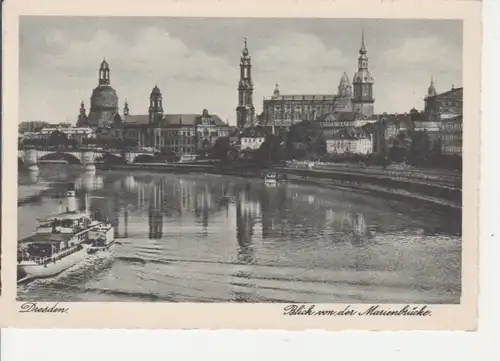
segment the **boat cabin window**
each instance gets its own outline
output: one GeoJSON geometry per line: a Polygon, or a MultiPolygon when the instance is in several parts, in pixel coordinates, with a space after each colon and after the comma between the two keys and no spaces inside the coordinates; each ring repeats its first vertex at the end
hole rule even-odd
{"type": "Polygon", "coordinates": [[[61,227],[68,228],[69,228],[73,227],[74,221],[69,219],[65,219],[61,221],[61,227]]]}
{"type": "Polygon", "coordinates": [[[49,243],[35,243],[33,244],[29,244],[25,247],[20,250],[23,254],[23,258],[34,258],[41,257],[39,258],[47,257],[51,257],[52,255],[53,249],[53,245],[49,243]]]}

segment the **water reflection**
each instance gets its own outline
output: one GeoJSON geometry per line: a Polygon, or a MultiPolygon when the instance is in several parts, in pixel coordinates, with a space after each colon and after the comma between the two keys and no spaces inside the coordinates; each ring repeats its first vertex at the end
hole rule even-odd
{"type": "MultiPolygon", "coordinates": [[[[208,237],[210,222],[213,217],[235,215],[234,226],[241,262],[250,264],[253,260],[253,242],[258,228],[258,238],[264,240],[294,240],[318,237],[326,237],[335,242],[347,240],[357,243],[370,238],[376,232],[403,230],[413,223],[426,233],[436,231],[447,232],[446,226],[440,223],[432,225],[413,218],[405,221],[391,219],[392,204],[388,202],[385,211],[362,204],[340,202],[324,197],[320,194],[309,193],[303,188],[291,185],[280,187],[266,187],[260,183],[251,184],[247,181],[229,181],[214,177],[203,179],[195,177],[160,176],[147,174],[119,176],[86,172],[75,179],[79,209],[85,209],[85,194],[89,195],[90,208],[99,218],[113,220],[117,237],[129,237],[128,224],[131,214],[143,213],[149,226],[148,236],[152,239],[161,239],[164,234],[165,218],[193,220],[199,227],[199,236],[208,237]]],[[[40,175],[30,175],[30,179],[40,181],[40,175]]]]}
{"type": "Polygon", "coordinates": [[[40,171],[38,170],[32,170],[28,171],[28,177],[29,181],[31,184],[35,184],[39,182],[40,176],[40,171]]]}
{"type": "MultiPolygon", "coordinates": [[[[117,296],[108,296],[115,302],[129,292],[131,301],[141,293],[148,299],[187,301],[201,300],[255,302],[263,301],[312,302],[339,301],[336,295],[343,293],[342,300],[350,302],[388,291],[387,299],[404,303],[431,300],[445,293],[455,300],[460,288],[460,237],[452,236],[456,230],[448,214],[421,206],[348,191],[290,184],[278,187],[266,187],[261,180],[203,175],[158,174],[117,172],[73,173],[63,169],[59,172],[49,172],[41,168],[37,184],[46,184],[57,192],[64,189],[67,182],[74,181],[79,209],[89,208],[97,218],[112,221],[119,242],[108,276],[95,280],[91,277],[81,277],[91,285],[76,297],[74,289],[67,293],[79,299],[105,297],[95,290],[118,291],[117,296]],[[427,298],[420,298],[411,291],[419,287],[423,289],[441,289],[427,298]]],[[[34,230],[36,218],[55,211],[59,200],[44,196],[40,201],[19,208],[19,236],[26,237],[34,230]]],[[[45,291],[50,298],[49,285],[37,288],[37,296],[45,291]]],[[[29,177],[24,177],[19,182],[32,188],[29,177]]]]}

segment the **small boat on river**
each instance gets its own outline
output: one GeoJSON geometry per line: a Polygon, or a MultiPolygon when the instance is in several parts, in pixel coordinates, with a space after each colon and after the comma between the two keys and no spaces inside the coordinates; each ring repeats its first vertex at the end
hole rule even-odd
{"type": "Polygon", "coordinates": [[[269,172],[264,175],[264,181],[265,185],[270,185],[270,186],[278,184],[277,183],[277,174],[273,172],[269,172]]]}
{"type": "Polygon", "coordinates": [[[111,223],[96,220],[88,210],[88,202],[86,198],[86,211],[77,211],[75,196],[74,185],[70,185],[67,192],[67,207],[66,211],[38,220],[36,231],[33,235],[18,241],[17,273],[19,282],[40,278],[50,277],[58,274],[82,261],[90,255],[99,251],[109,249],[114,242],[114,229],[111,223]]]}
{"type": "Polygon", "coordinates": [[[264,183],[267,185],[276,185],[279,183],[283,182],[287,182],[287,177],[285,173],[267,172],[264,176],[264,183]]]}

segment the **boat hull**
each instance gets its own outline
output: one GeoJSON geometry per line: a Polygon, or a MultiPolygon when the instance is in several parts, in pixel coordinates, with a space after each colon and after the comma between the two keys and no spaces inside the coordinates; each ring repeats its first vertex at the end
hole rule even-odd
{"type": "Polygon", "coordinates": [[[17,268],[18,274],[23,280],[27,280],[39,278],[45,278],[54,276],[64,271],[82,261],[89,255],[88,251],[85,247],[65,257],[54,262],[47,263],[46,265],[32,264],[26,264],[20,263],[17,268]]]}

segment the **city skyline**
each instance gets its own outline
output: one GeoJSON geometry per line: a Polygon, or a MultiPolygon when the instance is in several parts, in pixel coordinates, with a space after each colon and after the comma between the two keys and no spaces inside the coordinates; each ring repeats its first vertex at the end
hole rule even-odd
{"type": "Polygon", "coordinates": [[[351,79],[357,68],[362,29],[364,29],[370,70],[374,78],[375,112],[407,112],[413,107],[422,110],[424,97],[432,76],[438,93],[462,85],[462,22],[453,20],[304,19],[240,19],[204,18],[64,17],[20,17],[20,122],[30,120],[76,123],[81,100],[89,110],[89,96],[97,84],[99,66],[104,56],[111,67],[111,84],[118,94],[120,114],[127,99],[131,114],[147,114],[151,89],[157,84],[163,92],[164,113],[200,113],[205,108],[235,126],[239,69],[239,59],[246,36],[252,61],[254,89],[254,104],[258,115],[262,110],[262,98],[271,96],[276,83],[280,84],[281,94],[335,94],[342,75],[345,71],[351,79]],[[48,84],[51,92],[45,91],[48,84]]]}

